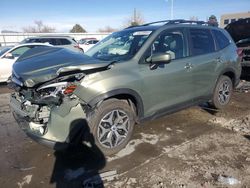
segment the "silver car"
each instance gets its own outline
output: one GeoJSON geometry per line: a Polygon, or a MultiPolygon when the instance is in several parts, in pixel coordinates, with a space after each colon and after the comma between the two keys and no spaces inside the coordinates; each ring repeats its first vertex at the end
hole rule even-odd
{"type": "Polygon", "coordinates": [[[50,35],[46,36],[40,36],[27,38],[20,42],[21,44],[28,43],[48,43],[54,46],[56,46],[66,48],[77,52],[81,52],[82,54],[83,50],[80,47],[78,43],[76,42],[74,38],[67,36],[59,36],[50,35]]]}

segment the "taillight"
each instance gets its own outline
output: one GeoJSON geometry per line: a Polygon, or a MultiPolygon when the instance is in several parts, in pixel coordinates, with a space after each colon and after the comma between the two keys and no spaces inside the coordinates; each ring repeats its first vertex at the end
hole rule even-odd
{"type": "Polygon", "coordinates": [[[69,95],[67,94],[72,94],[76,88],[78,86],[74,85],[69,85],[69,87],[68,85],[64,91],[64,94],[69,95]]]}
{"type": "Polygon", "coordinates": [[[240,59],[241,62],[243,58],[243,49],[239,48],[237,49],[237,53],[240,59]]]}
{"type": "Polygon", "coordinates": [[[79,45],[79,44],[75,45],[74,47],[82,51],[83,53],[84,51],[83,50],[79,45]]]}
{"type": "Polygon", "coordinates": [[[80,44],[78,44],[73,47],[80,49],[82,48],[78,45],[80,44]]]}

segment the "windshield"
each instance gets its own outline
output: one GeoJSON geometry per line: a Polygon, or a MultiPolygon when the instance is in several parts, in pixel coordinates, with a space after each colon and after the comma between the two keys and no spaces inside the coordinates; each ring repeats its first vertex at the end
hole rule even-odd
{"type": "Polygon", "coordinates": [[[100,60],[113,61],[118,61],[131,59],[138,51],[144,43],[151,33],[153,31],[128,31],[124,30],[126,31],[117,32],[110,35],[98,43],[92,48],[85,53],[85,54],[89,56],[100,60]]]}
{"type": "Polygon", "coordinates": [[[0,56],[1,56],[6,52],[12,48],[8,47],[5,47],[7,48],[0,49],[0,56]]]}

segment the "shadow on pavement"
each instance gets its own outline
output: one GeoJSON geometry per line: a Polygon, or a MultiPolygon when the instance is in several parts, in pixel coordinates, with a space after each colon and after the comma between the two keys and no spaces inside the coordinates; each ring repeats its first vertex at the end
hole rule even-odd
{"type": "MultiPolygon", "coordinates": [[[[78,119],[71,123],[69,137],[70,142],[73,143],[69,148],[63,151],[57,151],[54,153],[56,161],[55,162],[54,167],[51,178],[50,183],[55,183],[57,188],[76,187],[104,187],[99,172],[105,166],[106,162],[105,156],[101,151],[95,144],[94,137],[90,131],[89,127],[84,119],[78,119]]],[[[60,143],[57,144],[60,145],[60,143]]]]}
{"type": "Polygon", "coordinates": [[[212,107],[211,108],[211,104],[210,106],[208,102],[206,103],[201,104],[198,106],[207,112],[212,115],[216,115],[217,114],[219,110],[216,109],[212,107]]]}
{"type": "Polygon", "coordinates": [[[250,135],[244,135],[244,137],[250,141],[250,135]]]}
{"type": "Polygon", "coordinates": [[[250,67],[245,67],[242,69],[241,80],[243,80],[250,81],[250,67]]]}

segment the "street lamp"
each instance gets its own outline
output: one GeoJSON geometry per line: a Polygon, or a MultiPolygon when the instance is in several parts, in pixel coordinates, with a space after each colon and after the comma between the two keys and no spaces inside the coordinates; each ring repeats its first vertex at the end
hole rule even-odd
{"type": "MultiPolygon", "coordinates": [[[[170,14],[172,20],[174,17],[174,0],[171,0],[171,16],[170,14]]],[[[168,0],[164,0],[167,2],[168,2],[168,0]]]]}
{"type": "Polygon", "coordinates": [[[173,5],[174,7],[173,3],[174,5],[174,0],[171,0],[171,20],[173,20],[174,16],[174,10],[172,9],[174,9],[173,5]]]}

